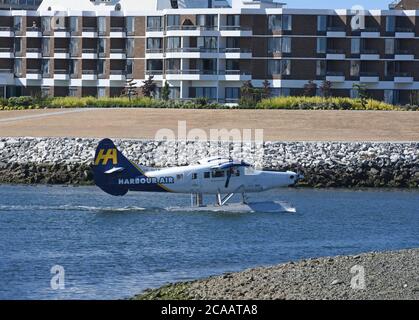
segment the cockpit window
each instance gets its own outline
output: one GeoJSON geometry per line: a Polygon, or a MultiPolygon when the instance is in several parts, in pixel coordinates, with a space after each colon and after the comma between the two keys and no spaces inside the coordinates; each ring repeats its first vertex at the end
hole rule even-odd
{"type": "Polygon", "coordinates": [[[210,172],[204,172],[204,178],[206,179],[210,178],[210,172]]]}
{"type": "Polygon", "coordinates": [[[177,180],[182,180],[183,178],[183,174],[177,174],[176,177],[177,180]]]}

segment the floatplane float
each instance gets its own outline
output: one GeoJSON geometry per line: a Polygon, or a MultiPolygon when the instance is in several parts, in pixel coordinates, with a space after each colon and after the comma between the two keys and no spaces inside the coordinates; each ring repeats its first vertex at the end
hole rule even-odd
{"type": "Polygon", "coordinates": [[[95,155],[93,169],[95,184],[105,192],[114,196],[125,196],[129,191],[152,192],[167,192],[183,194],[191,194],[191,208],[169,208],[173,211],[215,211],[238,212],[295,212],[295,209],[285,202],[278,201],[272,202],[249,202],[246,194],[262,192],[277,188],[292,186],[304,177],[297,173],[289,171],[285,172],[277,172],[257,170],[247,162],[219,157],[206,158],[193,165],[160,169],[146,167],[136,164],[125,157],[110,139],[104,139],[98,143],[95,155]],[[217,201],[212,205],[204,205],[204,195],[215,195],[217,201]],[[241,203],[228,203],[236,194],[240,194],[242,199],[241,203]]]}

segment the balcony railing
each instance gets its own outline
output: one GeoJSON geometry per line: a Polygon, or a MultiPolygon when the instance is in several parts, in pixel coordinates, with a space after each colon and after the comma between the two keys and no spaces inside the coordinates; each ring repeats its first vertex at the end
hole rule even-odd
{"type": "Polygon", "coordinates": [[[26,30],[28,32],[40,32],[41,30],[41,28],[40,27],[30,26],[31,27],[27,27],[26,30]]]}
{"type": "Polygon", "coordinates": [[[166,49],[166,52],[198,52],[202,53],[217,52],[217,48],[207,48],[199,47],[201,48],[195,47],[191,47],[187,48],[170,48],[166,49]]]}
{"type": "Polygon", "coordinates": [[[110,53],[123,54],[127,53],[126,52],[126,49],[124,48],[111,48],[110,51],[110,53]]]}
{"type": "Polygon", "coordinates": [[[222,26],[221,25],[220,30],[225,31],[252,31],[252,28],[248,27],[238,26],[222,26]]]}
{"type": "Polygon", "coordinates": [[[376,72],[360,72],[360,77],[377,77],[380,75],[376,72]]]}
{"type": "Polygon", "coordinates": [[[127,74],[126,70],[110,70],[110,75],[125,75],[127,74]]]}
{"type": "Polygon", "coordinates": [[[336,71],[327,71],[326,74],[326,76],[344,76],[344,72],[336,71]]]}
{"type": "Polygon", "coordinates": [[[170,70],[167,70],[166,73],[169,74],[181,74],[186,75],[190,74],[205,75],[213,75],[217,74],[217,71],[215,70],[208,70],[192,69],[188,70],[186,69],[182,70],[178,69],[174,69],[170,70]]]}
{"type": "Polygon", "coordinates": [[[97,27],[83,27],[83,32],[98,32],[98,31],[97,27]]]}
{"type": "Polygon", "coordinates": [[[13,50],[13,48],[0,48],[0,52],[4,53],[5,52],[12,52],[13,50]]]}
{"type": "Polygon", "coordinates": [[[82,51],[82,53],[88,53],[97,54],[98,52],[97,48],[83,48],[82,51]]]}
{"type": "Polygon", "coordinates": [[[112,32],[126,32],[126,28],[124,27],[111,27],[110,30],[112,32]]]}
{"type": "Polygon", "coordinates": [[[146,49],[146,53],[152,54],[153,53],[162,53],[163,51],[163,49],[161,48],[149,48],[151,49],[146,49]]]}
{"type": "Polygon", "coordinates": [[[342,26],[329,26],[331,27],[327,27],[327,31],[330,32],[344,32],[346,31],[346,27],[342,26]]]}
{"type": "Polygon", "coordinates": [[[361,49],[361,54],[377,54],[380,52],[376,49],[363,49],[362,51],[361,49]]]}
{"type": "Polygon", "coordinates": [[[367,28],[361,29],[361,32],[380,32],[380,29],[377,27],[365,27],[367,28]]]}
{"type": "Polygon", "coordinates": [[[412,74],[408,72],[396,72],[395,74],[394,72],[394,77],[412,77],[412,74]]]}
{"type": "Polygon", "coordinates": [[[146,75],[161,75],[163,74],[163,70],[146,70],[146,75]]]}
{"type": "Polygon", "coordinates": [[[97,75],[98,73],[98,71],[96,70],[82,70],[82,74],[89,75],[97,75]]]}
{"type": "Polygon", "coordinates": [[[412,55],[414,54],[413,50],[405,49],[399,49],[395,51],[395,54],[400,55],[412,55]]]}
{"type": "Polygon", "coordinates": [[[54,48],[54,52],[57,53],[69,53],[69,48],[56,48],[58,47],[54,48]]]}
{"type": "MultiPolygon", "coordinates": [[[[185,31],[191,30],[212,31],[217,30],[218,28],[218,26],[204,26],[186,25],[183,25],[179,26],[167,26],[166,29],[168,31],[186,30],[185,31]]],[[[149,30],[149,28],[147,28],[147,31],[163,31],[161,30],[149,30]]]]}
{"type": "Polygon", "coordinates": [[[222,53],[251,53],[252,51],[251,49],[247,48],[220,48],[219,52],[222,53]]]}
{"type": "Polygon", "coordinates": [[[164,30],[164,28],[162,27],[147,27],[146,31],[149,32],[160,32],[164,30]]]}
{"type": "Polygon", "coordinates": [[[2,74],[7,73],[13,73],[13,70],[11,69],[0,69],[0,73],[2,74]]]}
{"type": "Polygon", "coordinates": [[[26,51],[30,53],[41,53],[42,51],[42,49],[40,48],[27,48],[26,51]]]}
{"type": "Polygon", "coordinates": [[[70,73],[69,70],[65,69],[55,69],[54,72],[54,74],[60,74],[60,75],[64,74],[68,74],[70,73]]]}
{"type": "Polygon", "coordinates": [[[14,31],[14,28],[10,26],[0,26],[0,31],[6,31],[10,32],[14,31]]]}
{"type": "Polygon", "coordinates": [[[345,54],[345,50],[343,49],[328,49],[327,52],[329,54],[345,54]]]}
{"type": "Polygon", "coordinates": [[[42,73],[41,69],[36,69],[30,68],[32,69],[27,69],[27,72],[25,73],[30,74],[40,74],[42,73]]]}
{"type": "Polygon", "coordinates": [[[414,29],[409,27],[396,27],[395,30],[396,32],[401,33],[410,33],[414,32],[414,29]]]}
{"type": "Polygon", "coordinates": [[[249,71],[237,70],[220,70],[219,73],[221,75],[250,75],[251,73],[249,71]]]}

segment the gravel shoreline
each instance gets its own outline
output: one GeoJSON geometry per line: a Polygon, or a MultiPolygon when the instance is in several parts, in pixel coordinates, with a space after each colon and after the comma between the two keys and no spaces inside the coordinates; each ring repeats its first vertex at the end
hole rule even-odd
{"type": "Polygon", "coordinates": [[[212,300],[240,300],[244,299],[259,300],[303,300],[307,299],[322,300],[419,300],[419,249],[410,249],[390,252],[374,252],[351,256],[342,256],[308,259],[297,262],[291,262],[270,267],[250,269],[236,273],[229,273],[200,280],[166,285],[158,289],[149,289],[133,298],[140,300],[168,300],[172,299],[187,300],[199,300],[203,299],[212,300]]]}
{"type": "MultiPolygon", "coordinates": [[[[408,188],[415,189],[419,187],[419,142],[402,143],[344,142],[267,142],[254,145],[249,143],[229,142],[216,142],[133,140],[114,140],[119,149],[129,158],[139,164],[159,168],[185,165],[195,163],[199,160],[213,155],[242,159],[254,164],[261,169],[283,171],[288,170],[301,172],[305,177],[298,186],[321,188],[343,187],[348,188],[408,188]]],[[[0,183],[59,184],[93,184],[93,176],[90,168],[99,139],[65,138],[0,138],[0,183]]]]}

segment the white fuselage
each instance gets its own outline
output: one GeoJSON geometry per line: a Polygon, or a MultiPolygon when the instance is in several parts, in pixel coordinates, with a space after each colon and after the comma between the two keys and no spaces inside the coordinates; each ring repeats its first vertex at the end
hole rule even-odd
{"type": "Polygon", "coordinates": [[[170,184],[161,183],[168,191],[178,193],[226,194],[231,193],[237,193],[260,192],[276,188],[285,187],[296,184],[297,178],[297,174],[293,172],[273,172],[256,170],[251,167],[239,167],[226,169],[222,170],[218,169],[212,169],[212,164],[200,164],[189,166],[164,169],[156,171],[150,171],[146,173],[146,177],[156,178],[159,180],[163,178],[172,177],[170,184]],[[232,170],[229,178],[229,170],[232,170]]]}

